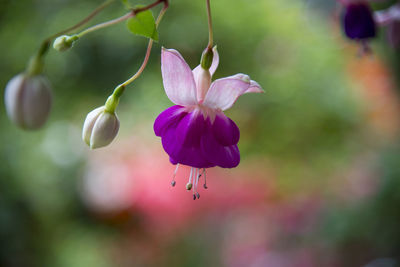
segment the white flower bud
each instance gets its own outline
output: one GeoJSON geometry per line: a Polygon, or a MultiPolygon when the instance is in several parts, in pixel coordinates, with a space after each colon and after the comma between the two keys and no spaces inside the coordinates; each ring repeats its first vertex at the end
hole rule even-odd
{"type": "Polygon", "coordinates": [[[5,89],[5,105],[8,116],[17,126],[26,129],[36,129],[41,127],[46,121],[50,111],[51,105],[51,88],[49,82],[45,76],[41,75],[29,76],[25,74],[19,74],[9,81],[5,89]]]}
{"type": "Polygon", "coordinates": [[[115,113],[112,113],[105,111],[105,106],[100,106],[102,107],[97,108],[89,113],[86,118],[83,126],[82,139],[88,144],[91,149],[93,149],[106,146],[111,143],[117,134],[119,129],[120,124],[118,118],[115,113]]]}
{"type": "Polygon", "coordinates": [[[53,44],[53,48],[61,52],[65,51],[69,49],[73,46],[73,44],[79,37],[76,35],[71,36],[63,35],[56,38],[53,44]]]}

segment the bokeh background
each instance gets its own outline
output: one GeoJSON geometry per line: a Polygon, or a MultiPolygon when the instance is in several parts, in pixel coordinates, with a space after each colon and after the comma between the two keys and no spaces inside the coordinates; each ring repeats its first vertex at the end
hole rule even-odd
{"type": "MultiPolygon", "coordinates": [[[[33,132],[20,131],[6,118],[3,100],[0,104],[0,266],[90,267],[127,266],[326,267],[392,267],[400,264],[400,152],[399,51],[388,45],[384,29],[380,29],[378,38],[371,42],[374,54],[362,57],[357,56],[358,45],[345,39],[340,28],[340,12],[334,0],[235,0],[211,0],[214,23],[215,39],[220,55],[220,66],[213,78],[220,78],[240,72],[248,74],[262,85],[266,94],[243,95],[227,113],[241,129],[241,164],[235,169],[211,168],[207,173],[209,189],[200,189],[201,199],[194,201],[185,188],[189,172],[188,168],[180,168],[174,189],[170,184],[174,169],[152,129],[153,121],[161,111],[172,105],[163,91],[160,68],[160,46],[179,50],[192,68],[197,65],[208,38],[204,1],[171,0],[169,9],[159,27],[160,41],[154,46],[148,67],[140,78],[127,88],[117,111],[122,125],[117,138],[109,147],[90,151],[81,139],[81,127],[88,112],[103,104],[116,85],[130,77],[142,63],[147,42],[145,38],[132,35],[123,23],[85,36],[69,52],[61,53],[51,50],[46,59],[46,73],[54,88],[54,103],[50,119],[43,129],[33,132]]],[[[101,0],[0,0],[0,87],[4,89],[7,81],[25,68],[27,61],[45,37],[72,25],[90,13],[101,0]]],[[[88,25],[115,18],[125,13],[124,6],[117,1],[88,25]]],[[[147,4],[152,1],[143,0],[130,2],[147,4]]],[[[383,1],[378,8],[384,8],[387,3],[383,1]]]]}

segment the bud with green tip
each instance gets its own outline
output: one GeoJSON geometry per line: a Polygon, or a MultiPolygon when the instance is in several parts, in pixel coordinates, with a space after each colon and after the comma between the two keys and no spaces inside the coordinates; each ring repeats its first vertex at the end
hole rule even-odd
{"type": "Polygon", "coordinates": [[[63,35],[56,38],[53,44],[53,48],[61,52],[65,51],[71,48],[76,40],[77,40],[80,38],[76,35],[71,36],[63,35]]]}
{"type": "Polygon", "coordinates": [[[31,76],[25,73],[22,73],[11,79],[6,86],[5,91],[5,105],[8,116],[16,125],[24,129],[38,129],[46,122],[51,108],[52,97],[50,84],[46,77],[42,75],[35,75],[31,76]]]}
{"type": "Polygon", "coordinates": [[[86,118],[83,127],[82,138],[89,146],[92,149],[98,148],[106,146],[111,143],[116,136],[118,132],[120,124],[117,116],[115,112],[111,112],[107,111],[105,106],[100,106],[102,107],[97,108],[89,113],[86,118]]]}

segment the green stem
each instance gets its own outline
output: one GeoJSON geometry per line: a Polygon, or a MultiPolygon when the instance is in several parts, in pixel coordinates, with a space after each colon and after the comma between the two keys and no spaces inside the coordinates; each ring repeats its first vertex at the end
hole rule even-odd
{"type": "Polygon", "coordinates": [[[208,48],[212,49],[213,43],[213,37],[212,20],[211,13],[210,0],[206,0],[207,10],[208,19],[208,23],[209,37],[208,48]]]}
{"type": "Polygon", "coordinates": [[[82,20],[76,24],[62,31],[50,36],[43,41],[38,50],[36,54],[29,60],[26,72],[30,75],[37,75],[41,73],[44,65],[43,58],[49,49],[51,43],[53,39],[59,36],[69,32],[76,29],[90,21],[94,17],[102,10],[115,1],[116,0],[107,0],[93,11],[86,17],[82,20]]]}
{"type": "Polygon", "coordinates": [[[120,17],[103,23],[95,25],[77,34],[78,37],[81,37],[89,33],[100,29],[105,28],[110,26],[121,22],[128,19],[134,15],[132,12],[130,12],[120,17]]]}
{"type": "Polygon", "coordinates": [[[93,11],[85,18],[81,21],[74,25],[66,29],[47,38],[46,41],[50,41],[55,38],[59,36],[70,32],[82,26],[87,23],[92,19],[105,8],[114,2],[116,0],[106,0],[104,3],[99,6],[93,11]]]}
{"type": "MultiPolygon", "coordinates": [[[[144,70],[148,62],[151,50],[154,40],[150,39],[147,48],[145,58],[141,66],[137,72],[133,76],[123,83],[117,86],[113,92],[108,98],[105,104],[105,111],[110,113],[114,113],[119,103],[119,99],[125,90],[125,87],[139,77],[144,70]]],[[[160,12],[156,20],[156,29],[160,22],[168,7],[168,0],[160,0],[146,7],[139,9],[141,10],[134,9],[129,15],[133,16],[138,13],[146,10],[154,6],[155,3],[159,3],[164,2],[164,7],[160,12]]],[[[125,16],[118,18],[119,20],[125,16]]]]}
{"type": "MultiPolygon", "coordinates": [[[[120,86],[124,86],[124,87],[128,85],[138,78],[141,75],[145,68],[148,62],[152,47],[153,43],[153,39],[150,39],[148,44],[144,60],[138,71],[130,78],[120,85],[120,86]]],[[[162,10],[160,12],[156,20],[156,28],[157,28],[168,7],[168,0],[164,1],[164,6],[162,10]]]]}
{"type": "Polygon", "coordinates": [[[164,2],[165,4],[166,0],[158,0],[146,6],[138,8],[133,9],[128,13],[118,18],[99,24],[93,26],[77,34],[78,37],[81,37],[87,34],[95,31],[100,29],[108,27],[126,20],[136,15],[141,12],[148,10],[154,7],[163,2],[164,2]]]}

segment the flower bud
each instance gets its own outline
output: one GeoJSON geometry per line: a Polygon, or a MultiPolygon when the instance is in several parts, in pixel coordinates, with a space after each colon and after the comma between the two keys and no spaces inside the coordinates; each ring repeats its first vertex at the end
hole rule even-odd
{"type": "Polygon", "coordinates": [[[86,118],[83,127],[82,137],[84,141],[88,144],[91,149],[93,149],[106,146],[111,143],[117,134],[119,129],[120,124],[118,118],[115,113],[105,111],[105,106],[100,106],[102,107],[97,108],[89,113],[86,118]]]}
{"type": "Polygon", "coordinates": [[[51,90],[49,82],[45,76],[41,75],[29,76],[26,74],[19,74],[10,80],[7,85],[5,91],[5,105],[8,116],[17,126],[26,129],[36,129],[41,127],[46,121],[50,111],[51,105],[51,90]]]}
{"type": "Polygon", "coordinates": [[[63,35],[56,38],[53,44],[53,48],[61,52],[65,51],[69,49],[73,46],[73,43],[80,38],[76,35],[71,36],[63,35]]]}

